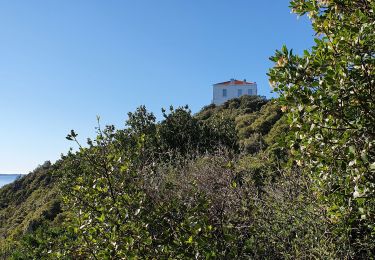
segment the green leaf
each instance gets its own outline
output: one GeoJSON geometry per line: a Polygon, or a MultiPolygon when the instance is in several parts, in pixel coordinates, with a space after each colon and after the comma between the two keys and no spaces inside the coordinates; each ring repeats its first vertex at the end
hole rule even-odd
{"type": "Polygon", "coordinates": [[[192,244],[193,240],[193,238],[194,237],[190,236],[187,241],[184,241],[188,244],[192,244]]]}

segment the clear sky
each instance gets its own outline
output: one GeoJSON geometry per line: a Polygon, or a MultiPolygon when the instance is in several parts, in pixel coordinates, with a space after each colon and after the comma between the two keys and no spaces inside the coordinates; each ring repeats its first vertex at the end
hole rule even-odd
{"type": "Polygon", "coordinates": [[[144,104],[160,118],[160,108],[188,104],[194,113],[212,101],[212,84],[234,78],[257,82],[259,95],[271,96],[266,73],[272,63],[267,59],[284,44],[300,53],[313,45],[313,33],[309,22],[290,13],[288,0],[139,0],[66,0],[62,1],[40,0],[1,0],[0,8],[0,173],[27,173],[46,160],[54,161],[73,144],[64,138],[71,128],[77,131],[81,140],[93,135],[96,122],[96,115],[100,115],[103,124],[114,124],[119,127],[123,126],[128,111],[134,111],[137,106],[144,104]]]}

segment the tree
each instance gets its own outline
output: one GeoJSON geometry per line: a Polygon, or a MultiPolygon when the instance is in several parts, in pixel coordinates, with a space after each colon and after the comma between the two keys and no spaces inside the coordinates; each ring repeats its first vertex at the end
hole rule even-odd
{"type": "Polygon", "coordinates": [[[182,107],[175,109],[170,105],[169,114],[163,109],[163,113],[164,119],[160,124],[158,131],[158,135],[160,140],[160,146],[166,151],[171,150],[175,150],[185,155],[186,154],[193,149],[196,151],[199,140],[200,129],[199,128],[198,121],[192,117],[191,112],[188,106],[182,107]]]}
{"type": "Polygon", "coordinates": [[[119,149],[127,150],[131,150],[133,146],[136,147],[140,139],[142,139],[142,150],[140,154],[138,159],[146,163],[154,158],[160,151],[158,151],[157,138],[156,118],[152,112],[148,112],[144,105],[138,107],[135,112],[128,112],[128,118],[125,123],[126,127],[125,129],[118,130],[114,132],[118,145],[120,145],[119,149]]]}
{"type": "Polygon", "coordinates": [[[280,102],[287,114],[292,128],[288,144],[291,148],[294,162],[315,179],[317,193],[326,204],[328,214],[337,228],[337,235],[342,237],[347,244],[354,247],[358,256],[369,256],[375,249],[375,148],[375,88],[374,84],[375,50],[375,2],[370,0],[295,0],[290,2],[292,10],[299,15],[308,15],[316,32],[315,45],[310,51],[305,51],[303,56],[294,55],[292,51],[284,47],[270,59],[277,64],[269,71],[270,83],[280,95],[280,102]]]}

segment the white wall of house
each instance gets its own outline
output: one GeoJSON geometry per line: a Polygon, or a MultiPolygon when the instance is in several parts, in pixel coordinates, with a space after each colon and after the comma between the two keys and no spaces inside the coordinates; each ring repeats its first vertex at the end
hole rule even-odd
{"type": "Polygon", "coordinates": [[[220,105],[224,103],[226,101],[233,98],[237,98],[244,95],[257,95],[257,84],[255,83],[250,83],[244,82],[244,84],[230,84],[232,83],[226,84],[214,84],[213,87],[213,98],[212,102],[216,105],[220,105]]]}

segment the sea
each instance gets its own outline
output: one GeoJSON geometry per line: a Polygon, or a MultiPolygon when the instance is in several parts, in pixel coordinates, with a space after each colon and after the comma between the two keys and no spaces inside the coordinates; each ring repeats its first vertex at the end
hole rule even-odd
{"type": "Polygon", "coordinates": [[[23,176],[20,174],[0,174],[0,188],[5,185],[10,183],[17,179],[17,178],[23,176]]]}

